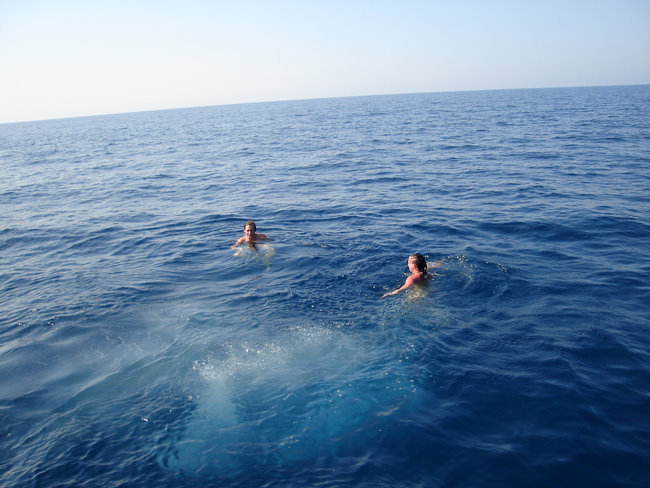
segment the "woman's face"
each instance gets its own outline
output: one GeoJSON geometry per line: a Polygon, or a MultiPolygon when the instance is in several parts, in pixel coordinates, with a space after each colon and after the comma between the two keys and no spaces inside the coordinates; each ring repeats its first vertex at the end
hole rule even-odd
{"type": "Polygon", "coordinates": [[[408,262],[407,262],[409,270],[413,273],[417,272],[419,271],[416,264],[416,260],[417,260],[415,256],[411,256],[408,258],[408,262]]]}

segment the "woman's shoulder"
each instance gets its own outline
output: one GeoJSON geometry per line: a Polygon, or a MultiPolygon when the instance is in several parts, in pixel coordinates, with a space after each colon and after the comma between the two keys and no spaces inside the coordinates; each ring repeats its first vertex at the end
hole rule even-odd
{"type": "Polygon", "coordinates": [[[418,273],[411,274],[407,279],[407,283],[411,284],[419,282],[424,280],[427,276],[426,274],[422,272],[418,272],[418,273]]]}

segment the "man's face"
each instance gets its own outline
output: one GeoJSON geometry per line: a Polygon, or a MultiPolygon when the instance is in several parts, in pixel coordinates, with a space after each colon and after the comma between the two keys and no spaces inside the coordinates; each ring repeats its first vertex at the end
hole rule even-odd
{"type": "Polygon", "coordinates": [[[255,227],[251,225],[247,225],[246,227],[245,225],[244,231],[245,235],[249,238],[251,238],[255,235],[255,231],[256,231],[255,227]]]}

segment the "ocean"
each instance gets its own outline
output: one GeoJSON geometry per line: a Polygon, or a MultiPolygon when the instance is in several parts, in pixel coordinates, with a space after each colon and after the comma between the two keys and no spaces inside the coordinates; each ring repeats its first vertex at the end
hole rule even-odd
{"type": "Polygon", "coordinates": [[[646,487],[650,476],[650,85],[411,94],[230,105],[0,125],[0,487],[440,487],[595,486],[646,487]],[[438,264],[426,284],[380,299],[405,281],[408,255],[417,251],[438,264]],[[249,219],[272,241],[232,249],[249,219]]]}

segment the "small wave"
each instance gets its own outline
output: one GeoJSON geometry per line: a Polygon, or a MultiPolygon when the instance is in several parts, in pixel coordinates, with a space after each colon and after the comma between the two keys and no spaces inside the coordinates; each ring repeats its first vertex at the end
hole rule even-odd
{"type": "Polygon", "coordinates": [[[518,236],[528,239],[551,241],[567,241],[586,240],[593,239],[593,235],[586,231],[558,223],[542,221],[513,221],[509,222],[485,222],[480,224],[480,228],[485,229],[486,231],[518,236]]]}

